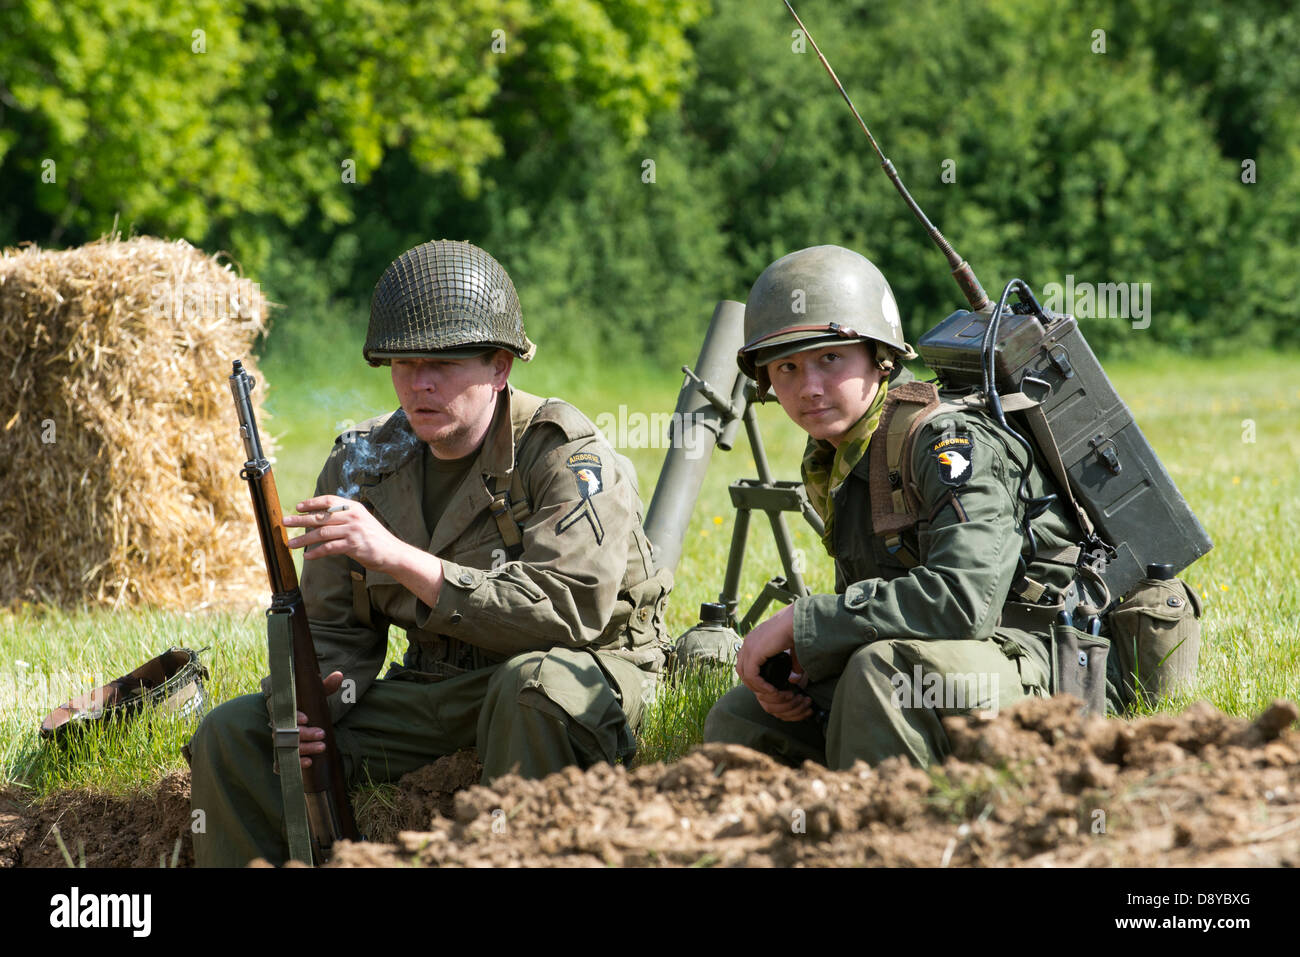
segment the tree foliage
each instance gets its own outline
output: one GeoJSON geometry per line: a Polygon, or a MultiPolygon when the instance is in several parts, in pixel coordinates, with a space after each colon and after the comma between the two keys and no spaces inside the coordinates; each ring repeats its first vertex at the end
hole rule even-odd
{"type": "MultiPolygon", "coordinates": [[[[113,222],[229,250],[286,306],[270,347],[300,351],[328,318],[359,341],[370,290],[388,261],[413,244],[439,236],[477,241],[499,258],[517,282],[531,335],[551,354],[629,353],[688,362],[717,299],[743,299],[761,269],[788,250],[826,242],[851,246],[876,261],[893,284],[911,339],[963,303],[943,260],[881,172],[869,145],[782,4],[729,0],[472,0],[434,5],[375,0],[197,0],[185,10],[160,12],[138,0],[25,0],[0,12],[0,240],[84,241],[113,222]],[[57,165],[57,182],[41,181],[46,159],[57,165]]],[[[798,9],[916,199],[994,294],[1014,275],[1038,289],[1065,282],[1150,284],[1150,327],[1120,316],[1082,319],[1089,341],[1103,353],[1162,344],[1186,350],[1300,341],[1288,307],[1300,292],[1294,236],[1300,223],[1299,11],[1265,0],[1132,3],[1091,0],[1067,8],[1037,0],[801,0],[798,9]]]]}
{"type": "Polygon", "coordinates": [[[337,229],[355,218],[359,191],[390,154],[401,153],[425,179],[447,173],[467,196],[479,192],[483,164],[504,154],[503,130],[525,135],[538,115],[561,142],[575,104],[591,104],[627,142],[642,136],[651,114],[674,106],[691,55],[681,31],[701,13],[693,0],[618,0],[610,2],[461,0],[457,3],[409,3],[398,0],[202,0],[180,7],[135,0],[25,0],[0,12],[0,101],[5,109],[0,158],[11,192],[29,197],[19,231],[31,238],[78,239],[110,226],[116,216],[142,230],[231,239],[260,266],[256,237],[271,222],[310,232],[337,229]],[[41,182],[42,162],[55,161],[55,182],[41,182]]]}

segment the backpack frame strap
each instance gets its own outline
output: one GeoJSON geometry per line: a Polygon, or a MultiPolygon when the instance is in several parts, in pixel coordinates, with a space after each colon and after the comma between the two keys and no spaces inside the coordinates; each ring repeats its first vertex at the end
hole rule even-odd
{"type": "Polygon", "coordinates": [[[374,627],[370,601],[366,583],[365,567],[359,562],[348,556],[349,572],[352,586],[353,604],[354,614],[361,623],[368,628],[374,627]]]}
{"type": "Polygon", "coordinates": [[[931,383],[909,382],[886,394],[880,422],[872,436],[868,449],[868,482],[872,512],[872,527],[875,534],[885,537],[887,549],[896,554],[910,567],[916,564],[915,556],[902,554],[901,532],[914,526],[918,520],[919,502],[909,480],[910,464],[907,460],[915,431],[931,410],[940,405],[937,388],[931,383]]]}

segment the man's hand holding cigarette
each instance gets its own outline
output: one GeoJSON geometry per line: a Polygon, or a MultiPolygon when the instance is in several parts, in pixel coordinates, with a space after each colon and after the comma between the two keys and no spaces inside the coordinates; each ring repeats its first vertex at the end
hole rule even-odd
{"type": "Polygon", "coordinates": [[[305,533],[289,541],[290,548],[307,548],[303,559],[310,560],[336,555],[347,555],[368,569],[387,573],[431,607],[435,604],[441,589],[443,574],[441,561],[434,555],[401,541],[390,532],[361,504],[333,495],[325,495],[308,499],[297,504],[298,515],[286,515],[283,519],[285,526],[307,528],[305,533]]]}

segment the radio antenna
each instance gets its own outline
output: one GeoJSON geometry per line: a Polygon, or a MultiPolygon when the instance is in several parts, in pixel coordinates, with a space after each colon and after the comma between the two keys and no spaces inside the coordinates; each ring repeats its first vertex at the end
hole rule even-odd
{"type": "Polygon", "coordinates": [[[881,161],[882,167],[907,205],[948,260],[952,275],[973,311],[977,311],[988,305],[990,300],[967,262],[962,259],[940,232],[931,222],[912,197],[902,182],[893,163],[885,156],[827,60],[788,0],[783,1],[851,110],[881,161]]]}

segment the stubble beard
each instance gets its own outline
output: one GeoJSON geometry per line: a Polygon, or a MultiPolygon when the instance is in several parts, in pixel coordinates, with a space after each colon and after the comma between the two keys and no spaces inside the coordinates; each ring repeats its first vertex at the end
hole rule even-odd
{"type": "Polygon", "coordinates": [[[438,457],[448,458],[461,457],[455,454],[462,446],[469,436],[472,427],[464,422],[437,431],[429,437],[421,436],[436,456],[441,451],[448,453],[438,457]]]}
{"type": "Polygon", "coordinates": [[[467,447],[481,426],[484,430],[484,434],[478,437],[475,447],[482,443],[493,417],[489,413],[486,424],[461,420],[454,423],[422,430],[416,432],[417,436],[428,445],[435,457],[446,459],[461,458],[475,450],[467,447]]]}

